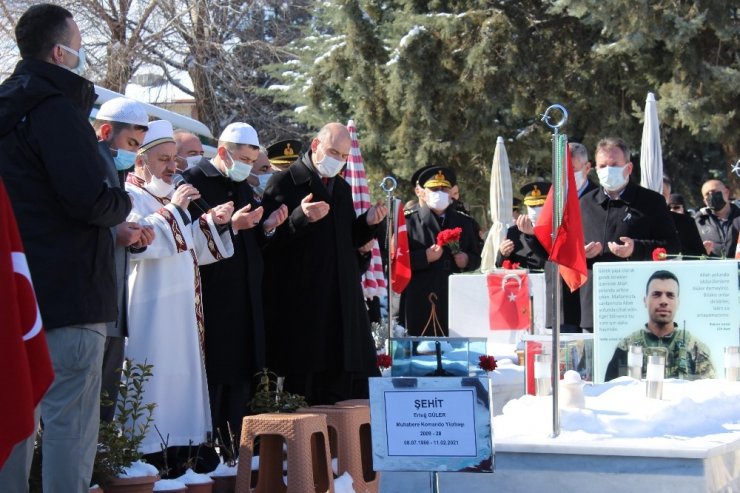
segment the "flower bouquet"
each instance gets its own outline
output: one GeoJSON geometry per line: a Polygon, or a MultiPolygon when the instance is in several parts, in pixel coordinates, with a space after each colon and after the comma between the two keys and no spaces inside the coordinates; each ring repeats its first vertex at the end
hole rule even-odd
{"type": "Polygon", "coordinates": [[[462,232],[462,228],[458,227],[456,228],[443,230],[438,233],[437,238],[436,244],[441,247],[448,246],[451,251],[453,255],[460,251],[459,243],[462,232]]]}

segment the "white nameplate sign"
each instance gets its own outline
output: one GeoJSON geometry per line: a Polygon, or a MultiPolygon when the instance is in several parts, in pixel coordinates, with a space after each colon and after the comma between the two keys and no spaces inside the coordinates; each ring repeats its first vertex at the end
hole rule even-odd
{"type": "Polygon", "coordinates": [[[388,456],[476,456],[475,415],[474,411],[475,393],[472,388],[465,390],[431,391],[384,391],[387,426],[388,456]]]}
{"type": "Polygon", "coordinates": [[[441,377],[397,378],[370,378],[370,398],[374,469],[378,471],[448,471],[493,472],[493,453],[490,411],[489,379],[485,377],[441,377]]]}

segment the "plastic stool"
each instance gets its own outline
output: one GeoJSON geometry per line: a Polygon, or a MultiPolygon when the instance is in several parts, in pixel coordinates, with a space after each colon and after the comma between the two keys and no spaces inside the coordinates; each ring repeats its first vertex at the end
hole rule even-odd
{"type": "Polygon", "coordinates": [[[373,470],[372,461],[372,449],[370,425],[370,411],[367,405],[338,405],[332,406],[314,406],[307,408],[299,409],[297,413],[318,413],[325,414],[329,431],[331,455],[338,459],[337,468],[338,476],[347,471],[352,477],[354,490],[358,493],[375,493],[379,492],[380,474],[373,470]]]}
{"type": "Polygon", "coordinates": [[[241,437],[239,462],[236,483],[236,493],[334,493],[334,486],[329,449],[327,423],[325,414],[265,414],[244,417],[241,437]],[[254,452],[254,441],[259,436],[259,467],[255,489],[251,489],[251,463],[254,452]],[[287,446],[287,487],[283,480],[283,441],[287,446]]]}
{"type": "Polygon", "coordinates": [[[340,406],[368,406],[369,408],[369,399],[351,399],[347,400],[341,401],[335,403],[335,405],[340,406]]]}

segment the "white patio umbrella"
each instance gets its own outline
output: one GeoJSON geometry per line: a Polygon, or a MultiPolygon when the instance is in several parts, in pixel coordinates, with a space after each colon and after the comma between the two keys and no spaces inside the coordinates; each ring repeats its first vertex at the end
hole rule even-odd
{"type": "MultiPolygon", "coordinates": [[[[351,187],[355,211],[358,216],[368,210],[372,205],[363,161],[357,136],[357,132],[354,120],[349,120],[347,126],[351,139],[351,148],[346,167],[345,178],[351,187]]],[[[384,274],[378,241],[374,238],[372,242],[370,266],[362,276],[361,281],[365,298],[371,299],[375,296],[383,296],[386,292],[387,286],[384,274]]]]}
{"type": "Polygon", "coordinates": [[[490,208],[492,224],[484,245],[481,260],[481,272],[489,272],[495,269],[495,262],[500,245],[506,236],[507,228],[513,224],[513,194],[509,162],[503,138],[498,136],[492,164],[490,188],[490,208]]]}
{"type": "Polygon", "coordinates": [[[643,131],[642,135],[640,159],[641,177],[641,186],[662,194],[663,165],[662,152],[660,140],[660,133],[656,101],[653,93],[648,93],[645,107],[643,131]]]}

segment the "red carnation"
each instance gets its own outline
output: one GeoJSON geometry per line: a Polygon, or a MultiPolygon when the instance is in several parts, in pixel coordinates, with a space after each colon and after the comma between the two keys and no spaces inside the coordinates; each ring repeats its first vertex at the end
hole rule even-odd
{"type": "Polygon", "coordinates": [[[512,262],[508,259],[503,261],[502,266],[503,269],[507,269],[512,270],[517,269],[520,267],[520,263],[516,262],[512,262]]]}
{"type": "Polygon", "coordinates": [[[392,366],[392,359],[390,355],[386,354],[379,354],[378,356],[377,354],[376,366],[382,369],[388,368],[392,366]]]}
{"type": "Polygon", "coordinates": [[[667,256],[667,253],[665,248],[655,248],[652,253],[652,259],[655,261],[661,261],[666,260],[667,256]]]}
{"type": "Polygon", "coordinates": [[[494,356],[490,355],[481,355],[479,358],[479,362],[478,367],[483,370],[487,372],[494,371],[497,367],[497,362],[494,356]]]}
{"type": "Polygon", "coordinates": [[[453,254],[458,253],[459,251],[459,242],[462,232],[462,228],[458,227],[453,229],[446,229],[439,232],[437,236],[437,240],[436,244],[441,247],[448,246],[453,254]]]}

